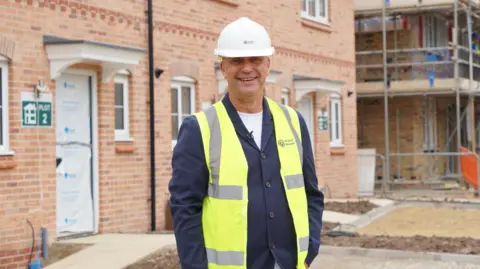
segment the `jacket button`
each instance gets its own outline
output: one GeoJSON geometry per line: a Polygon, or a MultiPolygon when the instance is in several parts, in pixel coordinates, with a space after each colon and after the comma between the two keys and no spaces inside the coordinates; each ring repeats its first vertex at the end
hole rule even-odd
{"type": "Polygon", "coordinates": [[[270,188],[271,186],[272,185],[268,182],[265,183],[265,184],[267,188],[270,188]]]}
{"type": "Polygon", "coordinates": [[[272,243],[270,243],[270,247],[271,249],[275,249],[275,245],[272,241],[272,243]]]}
{"type": "Polygon", "coordinates": [[[264,159],[266,158],[266,156],[262,151],[261,156],[261,158],[264,159]]]}
{"type": "Polygon", "coordinates": [[[272,212],[269,213],[270,218],[274,218],[274,213],[272,212]]]}

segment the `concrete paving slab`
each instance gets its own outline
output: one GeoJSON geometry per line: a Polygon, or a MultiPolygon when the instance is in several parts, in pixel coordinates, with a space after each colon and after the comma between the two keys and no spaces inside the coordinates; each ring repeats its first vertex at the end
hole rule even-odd
{"type": "Polygon", "coordinates": [[[131,264],[157,250],[165,246],[175,244],[175,239],[173,234],[104,234],[87,237],[72,239],[59,242],[95,244],[44,268],[49,269],[80,269],[91,268],[114,269],[121,269],[131,264]]]}
{"type": "Polygon", "coordinates": [[[356,221],[356,220],[361,217],[358,215],[354,215],[348,214],[332,211],[324,211],[323,214],[323,221],[327,222],[331,222],[336,223],[347,224],[356,221]]]}
{"type": "Polygon", "coordinates": [[[327,202],[340,202],[344,203],[349,202],[357,202],[370,200],[367,198],[325,198],[324,201],[327,202]]]}
{"type": "Polygon", "coordinates": [[[386,199],[369,199],[370,202],[376,205],[381,207],[390,205],[396,203],[392,200],[386,199]]]}
{"type": "Polygon", "coordinates": [[[345,247],[325,246],[321,246],[319,254],[331,255],[340,256],[338,257],[353,256],[366,257],[378,259],[402,259],[406,260],[411,259],[415,259],[425,261],[430,261],[453,262],[457,264],[480,264],[480,256],[476,255],[471,255],[447,253],[427,252],[418,252],[398,250],[382,249],[361,248],[357,247],[345,247]]]}
{"type": "Polygon", "coordinates": [[[311,265],[310,269],[326,269],[324,268],[333,269],[480,269],[480,265],[465,263],[447,262],[427,260],[417,259],[396,259],[381,257],[375,258],[356,255],[343,255],[319,254],[311,265]]]}

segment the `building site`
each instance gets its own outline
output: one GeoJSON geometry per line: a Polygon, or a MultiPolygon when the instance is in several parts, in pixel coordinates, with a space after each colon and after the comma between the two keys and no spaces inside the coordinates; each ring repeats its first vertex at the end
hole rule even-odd
{"type": "Polygon", "coordinates": [[[479,0],[377,0],[357,0],[355,9],[357,114],[358,118],[358,148],[375,148],[377,154],[376,177],[377,189],[385,190],[425,189],[451,189],[464,191],[477,186],[479,131],[478,114],[480,110],[477,102],[480,91],[480,68],[479,0]]]}

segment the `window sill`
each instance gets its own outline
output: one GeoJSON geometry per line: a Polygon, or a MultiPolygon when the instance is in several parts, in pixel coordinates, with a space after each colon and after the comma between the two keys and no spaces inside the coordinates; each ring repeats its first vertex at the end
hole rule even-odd
{"type": "Polygon", "coordinates": [[[320,22],[305,18],[302,18],[301,25],[302,23],[302,26],[308,27],[313,29],[328,33],[331,33],[332,31],[332,27],[331,29],[330,25],[326,24],[320,22]]]}
{"type": "Polygon", "coordinates": [[[135,147],[133,144],[133,142],[125,141],[116,141],[116,153],[131,153],[135,152],[135,147]]]}
{"type": "Polygon", "coordinates": [[[15,152],[10,150],[5,150],[7,151],[0,151],[0,156],[11,156],[15,155],[15,152]]]}
{"type": "Polygon", "coordinates": [[[238,7],[239,5],[238,0],[212,0],[210,1],[216,2],[227,5],[234,7],[238,7]]]}
{"type": "Polygon", "coordinates": [[[14,160],[13,155],[13,151],[11,155],[6,155],[4,151],[0,154],[4,155],[0,157],[0,170],[7,170],[16,168],[18,165],[18,163],[14,160]]]}
{"type": "Polygon", "coordinates": [[[330,149],[330,155],[335,156],[341,156],[345,155],[346,151],[344,147],[345,146],[331,146],[330,149]]]}
{"type": "Polygon", "coordinates": [[[127,134],[120,134],[116,133],[115,136],[115,142],[132,142],[135,140],[127,134]]]}

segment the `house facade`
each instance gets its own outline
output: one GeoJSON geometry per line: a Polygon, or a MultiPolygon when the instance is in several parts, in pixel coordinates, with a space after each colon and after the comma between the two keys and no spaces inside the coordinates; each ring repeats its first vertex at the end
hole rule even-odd
{"type": "Polygon", "coordinates": [[[171,156],[181,122],[186,117],[218,101],[225,92],[226,83],[218,69],[218,63],[213,54],[218,34],[225,25],[241,16],[247,16],[265,26],[276,49],[265,93],[269,97],[298,109],[305,117],[311,134],[319,184],[328,197],[355,197],[357,188],[356,150],[357,146],[357,125],[354,56],[353,0],[277,1],[209,0],[175,0],[155,3],[151,10],[146,0],[77,1],[71,0],[9,0],[0,2],[1,19],[0,44],[0,204],[0,268],[24,268],[27,264],[34,230],[36,249],[41,243],[40,228],[46,228],[49,244],[62,237],[88,235],[98,233],[139,233],[168,229],[168,183],[171,172],[171,156]]]}

